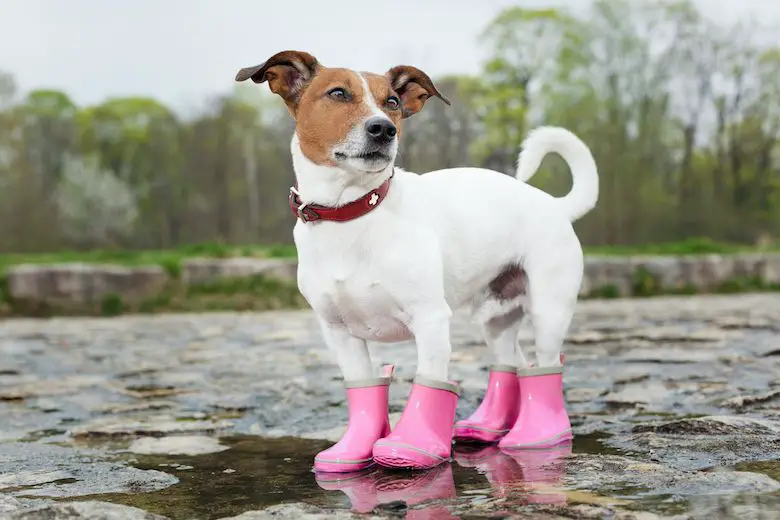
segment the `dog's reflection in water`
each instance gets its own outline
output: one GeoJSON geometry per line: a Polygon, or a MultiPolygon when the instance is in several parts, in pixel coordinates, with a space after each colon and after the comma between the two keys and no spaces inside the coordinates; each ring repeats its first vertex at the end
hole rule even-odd
{"type": "Polygon", "coordinates": [[[373,468],[352,474],[316,473],[316,480],[321,489],[343,492],[350,501],[352,510],[359,513],[369,513],[379,506],[405,503],[408,508],[406,519],[445,519],[454,518],[447,507],[447,502],[457,497],[457,493],[452,464],[456,464],[464,468],[472,468],[487,479],[492,497],[505,500],[505,504],[541,504],[560,505],[566,503],[567,497],[561,483],[565,470],[566,459],[573,451],[569,444],[555,448],[534,450],[503,451],[494,446],[456,446],[453,451],[454,463],[440,465],[428,471],[420,472],[399,472],[373,468]]]}

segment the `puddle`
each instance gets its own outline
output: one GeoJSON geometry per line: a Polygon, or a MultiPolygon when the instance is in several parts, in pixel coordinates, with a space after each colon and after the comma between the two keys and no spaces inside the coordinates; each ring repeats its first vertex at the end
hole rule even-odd
{"type": "Polygon", "coordinates": [[[579,436],[575,445],[561,449],[529,451],[510,456],[493,447],[458,447],[453,462],[425,472],[390,470],[374,468],[359,473],[339,476],[315,474],[311,467],[314,454],[332,444],[328,441],[317,441],[293,438],[264,438],[252,436],[228,436],[220,439],[220,443],[231,448],[218,453],[196,456],[132,455],[131,464],[140,469],[151,469],[170,473],[179,479],[178,483],[160,491],[137,494],[106,494],[81,497],[82,500],[102,500],[135,507],[175,519],[218,519],[282,503],[304,502],[325,508],[367,512],[374,511],[401,515],[408,509],[424,511],[436,518],[447,518],[452,507],[487,508],[494,512],[510,505],[541,504],[564,504],[572,499],[561,489],[559,481],[565,472],[565,459],[573,451],[605,450],[597,436],[579,436]],[[504,505],[492,504],[499,499],[504,505]]]}
{"type": "MultiPolygon", "coordinates": [[[[90,495],[80,500],[101,500],[135,507],[173,519],[219,519],[279,504],[303,502],[324,508],[412,517],[422,513],[427,518],[460,518],[458,511],[469,516],[510,514],[525,506],[569,506],[580,504],[648,510],[670,513],[687,510],[692,503],[657,496],[642,498],[648,490],[628,482],[612,485],[601,495],[599,490],[576,490],[565,478],[572,455],[621,455],[623,451],[607,447],[599,434],[577,436],[573,446],[555,449],[504,453],[493,446],[456,446],[453,462],[425,472],[390,470],[375,468],[349,475],[317,475],[310,468],[314,455],[332,443],[294,438],[266,438],[244,435],[222,437],[220,441],[228,450],[212,454],[192,456],[153,455],[123,455],[135,468],[162,471],[177,477],[178,483],[161,490],[147,493],[90,495]]],[[[770,464],[764,467],[776,471],[777,465],[770,464]]],[[[607,467],[604,471],[617,471],[607,467]]]]}

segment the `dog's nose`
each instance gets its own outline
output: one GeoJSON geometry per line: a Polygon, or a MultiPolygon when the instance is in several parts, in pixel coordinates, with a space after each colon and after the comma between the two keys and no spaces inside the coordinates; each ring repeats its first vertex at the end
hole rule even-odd
{"type": "Polygon", "coordinates": [[[393,123],[388,119],[380,117],[376,117],[369,119],[366,123],[366,131],[371,138],[375,141],[386,143],[391,141],[395,137],[397,130],[393,123]]]}

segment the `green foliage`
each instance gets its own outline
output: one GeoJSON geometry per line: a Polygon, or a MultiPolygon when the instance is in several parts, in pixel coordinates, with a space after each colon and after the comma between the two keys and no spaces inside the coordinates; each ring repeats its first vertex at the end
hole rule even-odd
{"type": "Polygon", "coordinates": [[[695,237],[676,242],[630,245],[603,246],[591,247],[586,248],[586,253],[596,255],[619,256],[646,255],[661,255],[676,256],[710,254],[732,254],[755,251],[755,248],[743,245],[717,242],[705,237],[695,237]]]}
{"type": "MultiPolygon", "coordinates": [[[[780,49],[775,40],[751,37],[761,29],[748,23],[718,24],[704,17],[692,0],[599,0],[576,9],[509,7],[497,13],[476,39],[485,56],[474,76],[450,75],[434,79],[439,89],[454,102],[450,107],[432,98],[422,112],[405,121],[398,165],[417,172],[460,166],[478,166],[513,174],[522,141],[530,129],[542,124],[565,125],[590,146],[600,170],[600,199],[595,209],[574,225],[587,251],[608,254],[666,254],[729,253],[761,243],[777,250],[780,233],[780,49]]],[[[288,150],[294,124],[282,102],[263,85],[224,83],[232,92],[207,101],[202,111],[178,114],[155,99],[141,96],[109,99],[92,106],[77,106],[65,91],[41,90],[19,93],[11,75],[0,74],[0,252],[88,251],[79,257],[91,261],[113,260],[112,249],[139,251],[122,263],[152,262],[177,275],[184,256],[294,256],[290,232],[294,223],[285,199],[294,178],[288,150]],[[76,183],[66,172],[69,161],[84,165],[94,158],[96,175],[82,175],[76,183]],[[79,201],[99,205],[95,212],[79,201]],[[113,209],[125,206],[122,219],[113,209]],[[282,244],[264,249],[254,244],[282,244]]],[[[551,157],[528,183],[560,196],[571,186],[571,176],[561,161],[551,157]]],[[[47,256],[66,259],[71,253],[47,256]]]]}
{"type": "Polygon", "coordinates": [[[55,253],[29,254],[0,254],[0,277],[4,274],[9,267],[22,264],[49,264],[66,263],[111,264],[127,266],[150,265],[160,265],[173,279],[179,279],[181,272],[181,263],[188,258],[200,257],[221,258],[244,256],[263,258],[277,257],[282,258],[295,257],[295,248],[291,245],[259,246],[230,247],[211,243],[193,244],[170,250],[142,250],[98,249],[83,251],[66,250],[55,253]]]}
{"type": "Polygon", "coordinates": [[[639,266],[634,272],[632,278],[632,296],[645,297],[658,295],[662,292],[658,281],[652,273],[644,266],[639,266]]]}
{"type": "Polygon", "coordinates": [[[100,310],[101,315],[107,317],[117,316],[121,314],[125,307],[121,295],[111,293],[104,296],[101,301],[100,310]]]}
{"type": "Polygon", "coordinates": [[[597,288],[587,296],[591,298],[606,299],[615,299],[620,297],[619,289],[616,285],[612,284],[607,284],[597,288]]]}
{"type": "Polygon", "coordinates": [[[724,294],[732,294],[748,292],[759,292],[767,290],[775,290],[775,288],[765,283],[759,276],[752,276],[750,277],[745,277],[729,280],[723,283],[718,287],[716,292],[724,294]]]}
{"type": "Polygon", "coordinates": [[[294,245],[277,245],[266,248],[266,253],[268,257],[283,258],[293,258],[297,257],[297,251],[294,245]]]}
{"type": "Polygon", "coordinates": [[[0,306],[10,303],[10,298],[11,298],[7,276],[3,273],[0,273],[0,306]]]}

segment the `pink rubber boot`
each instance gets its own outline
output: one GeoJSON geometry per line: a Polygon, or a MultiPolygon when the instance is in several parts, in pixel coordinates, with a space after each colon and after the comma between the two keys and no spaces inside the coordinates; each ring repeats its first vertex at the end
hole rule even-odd
{"type": "Polygon", "coordinates": [[[394,371],[394,365],[386,365],[383,370],[383,377],[369,380],[345,381],[349,413],[349,419],[347,429],[341,439],[332,447],[315,455],[314,468],[318,472],[340,473],[358,471],[373,465],[372,450],[375,442],[390,433],[390,426],[388,414],[388,396],[389,384],[394,371]]]}
{"type": "Polygon", "coordinates": [[[405,408],[392,433],[376,442],[373,449],[374,460],[379,464],[386,467],[424,469],[431,468],[449,460],[452,449],[453,424],[460,389],[456,384],[437,381],[416,376],[405,408]]]}
{"type": "Polygon", "coordinates": [[[510,431],[517,418],[519,401],[519,388],[517,374],[517,368],[509,365],[492,365],[490,371],[488,385],[486,393],[478,408],[466,419],[457,422],[455,426],[454,437],[456,441],[465,442],[477,442],[492,443],[497,441],[510,431]]]}
{"type": "Polygon", "coordinates": [[[503,449],[548,448],[572,441],[571,425],[564,403],[562,380],[563,365],[559,366],[526,368],[519,370],[518,375],[520,391],[520,408],[517,420],[509,432],[499,442],[498,446],[503,449]]]}

